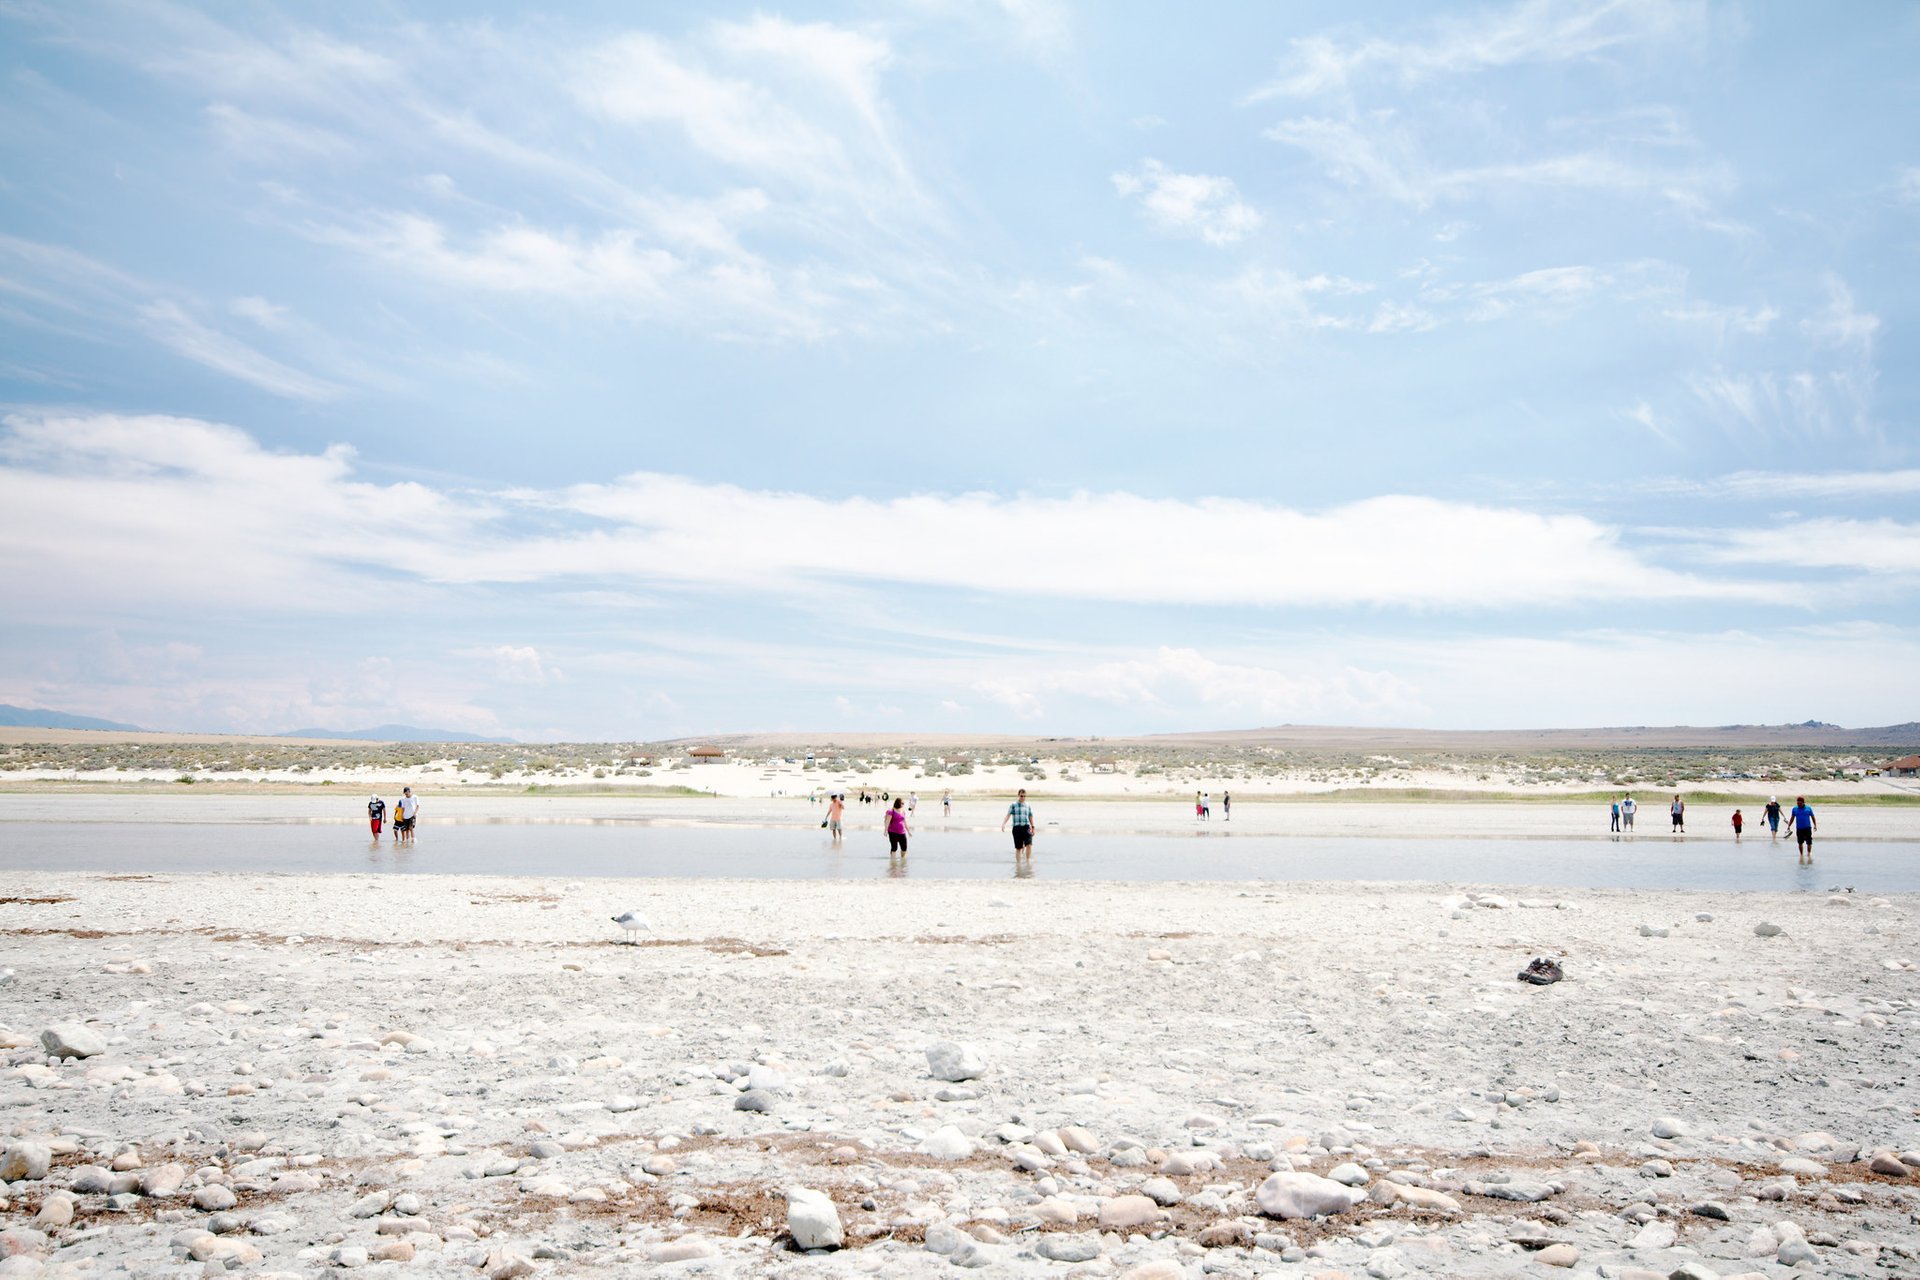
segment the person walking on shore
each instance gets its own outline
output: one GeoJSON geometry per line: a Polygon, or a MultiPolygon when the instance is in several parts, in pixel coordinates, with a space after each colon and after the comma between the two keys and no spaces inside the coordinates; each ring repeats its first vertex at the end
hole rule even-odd
{"type": "Polygon", "coordinates": [[[1805,796],[1796,797],[1796,804],[1789,814],[1789,821],[1795,835],[1800,862],[1808,864],[1812,862],[1812,843],[1817,824],[1813,810],[1806,804],[1805,796]]]}
{"type": "Polygon", "coordinates": [[[381,835],[386,808],[386,802],[376,794],[370,800],[367,807],[373,839],[377,841],[381,835]]]}
{"type": "Polygon", "coordinates": [[[1684,833],[1684,818],[1685,806],[1681,796],[1676,794],[1670,807],[1672,829],[1673,833],[1684,833]]]}
{"type": "Polygon", "coordinates": [[[1200,816],[1203,821],[1210,821],[1210,793],[1202,792],[1201,809],[1200,816]]]}
{"type": "Polygon", "coordinates": [[[905,800],[897,797],[886,814],[885,821],[890,856],[906,857],[908,843],[908,819],[905,800]]]}
{"type": "Polygon", "coordinates": [[[1733,813],[1731,821],[1736,843],[1740,843],[1743,829],[1743,817],[1741,811],[1737,808],[1733,813]]]}
{"type": "Polygon", "coordinates": [[[1027,802],[1027,793],[1023,787],[1018,791],[1016,800],[1011,804],[1002,824],[1003,833],[1011,823],[1013,841],[1017,860],[1031,856],[1034,825],[1033,813],[1027,802]]]}
{"type": "Polygon", "coordinates": [[[952,810],[952,794],[951,790],[946,790],[943,794],[943,817],[950,817],[952,810]]]}
{"type": "Polygon", "coordinates": [[[844,795],[840,793],[833,793],[828,797],[827,818],[831,842],[837,845],[842,839],[845,802],[844,795]]]}
{"type": "Polygon", "coordinates": [[[1231,815],[1231,799],[1230,792],[1223,791],[1223,820],[1230,821],[1231,815]]]}
{"type": "Polygon", "coordinates": [[[1637,802],[1629,795],[1623,798],[1620,806],[1623,826],[1623,830],[1632,830],[1634,826],[1634,820],[1637,809],[1637,802]]]}
{"type": "Polygon", "coordinates": [[[1770,829],[1771,838],[1778,838],[1782,813],[1782,809],[1777,796],[1771,796],[1763,811],[1765,819],[1770,829]]]}
{"type": "Polygon", "coordinates": [[[1621,832],[1621,803],[1616,799],[1611,805],[1610,826],[1610,831],[1616,833],[1621,832]]]}

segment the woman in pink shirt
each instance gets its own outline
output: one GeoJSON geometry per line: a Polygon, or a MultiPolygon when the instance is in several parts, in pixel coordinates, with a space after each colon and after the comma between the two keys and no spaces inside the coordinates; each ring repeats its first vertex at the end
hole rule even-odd
{"type": "Polygon", "coordinates": [[[908,833],[908,825],[904,799],[896,798],[886,815],[885,824],[888,837],[890,856],[896,855],[903,856],[907,853],[908,833]]]}

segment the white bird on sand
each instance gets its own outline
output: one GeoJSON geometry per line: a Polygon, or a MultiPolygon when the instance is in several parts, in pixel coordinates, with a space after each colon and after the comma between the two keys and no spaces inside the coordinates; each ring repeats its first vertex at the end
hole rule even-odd
{"type": "Polygon", "coordinates": [[[652,932],[651,925],[637,911],[629,910],[610,919],[625,931],[625,940],[629,943],[635,943],[637,934],[641,931],[652,932]]]}

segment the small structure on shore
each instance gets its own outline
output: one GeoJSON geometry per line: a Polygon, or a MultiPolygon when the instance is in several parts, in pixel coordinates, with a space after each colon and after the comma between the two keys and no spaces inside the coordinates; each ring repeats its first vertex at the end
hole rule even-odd
{"type": "Polygon", "coordinates": [[[1884,771],[1889,774],[1903,777],[1920,776],[1920,755],[1910,755],[1892,761],[1887,764],[1884,771]]]}
{"type": "Polygon", "coordinates": [[[723,749],[712,745],[703,745],[692,749],[689,753],[689,757],[694,764],[711,764],[726,763],[726,754],[723,749]]]}
{"type": "Polygon", "coordinates": [[[1112,758],[1103,758],[1092,761],[1091,766],[1092,771],[1097,774],[1112,774],[1118,771],[1118,761],[1112,758]]]}

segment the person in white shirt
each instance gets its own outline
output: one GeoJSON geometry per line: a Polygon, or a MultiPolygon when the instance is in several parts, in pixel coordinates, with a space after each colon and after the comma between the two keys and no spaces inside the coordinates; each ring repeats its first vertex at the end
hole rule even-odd
{"type": "Polygon", "coordinates": [[[408,843],[413,842],[419,802],[413,794],[410,787],[405,787],[397,808],[397,819],[395,825],[396,841],[408,843]]]}

